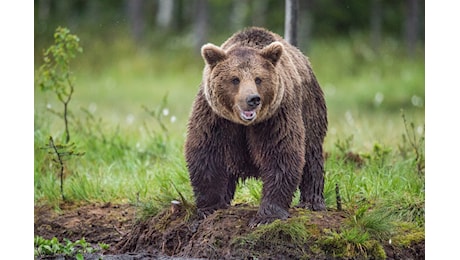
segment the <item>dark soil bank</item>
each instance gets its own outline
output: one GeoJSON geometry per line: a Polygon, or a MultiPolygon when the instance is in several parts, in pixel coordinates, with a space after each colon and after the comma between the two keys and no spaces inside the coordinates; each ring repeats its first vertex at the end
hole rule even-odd
{"type": "MultiPolygon", "coordinates": [[[[113,205],[109,203],[101,205],[62,205],[60,214],[48,207],[35,207],[34,235],[50,239],[56,236],[61,242],[65,238],[75,241],[83,237],[91,244],[103,243],[111,245],[109,250],[98,254],[85,255],[85,259],[241,259],[424,259],[424,239],[411,239],[410,233],[402,244],[372,241],[362,246],[338,239],[342,226],[349,216],[346,212],[329,211],[323,212],[314,212],[298,209],[291,209],[291,218],[286,221],[279,221],[252,229],[248,227],[249,220],[255,215],[257,208],[244,205],[237,205],[225,210],[220,210],[203,220],[197,220],[192,212],[178,207],[172,207],[155,216],[143,221],[136,221],[136,208],[128,205],[113,205]]],[[[65,259],[56,256],[42,259],[65,259]]]]}

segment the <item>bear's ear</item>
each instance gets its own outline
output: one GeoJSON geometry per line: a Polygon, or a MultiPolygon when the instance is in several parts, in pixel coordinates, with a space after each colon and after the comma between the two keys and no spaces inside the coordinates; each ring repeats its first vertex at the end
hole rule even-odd
{"type": "Polygon", "coordinates": [[[268,59],[275,67],[283,52],[284,47],[283,46],[280,42],[276,41],[261,49],[261,54],[264,58],[268,59]]]}
{"type": "Polygon", "coordinates": [[[228,57],[224,50],[213,44],[209,43],[204,45],[203,45],[201,49],[201,54],[206,63],[212,68],[213,67],[219,62],[224,60],[228,57]]]}

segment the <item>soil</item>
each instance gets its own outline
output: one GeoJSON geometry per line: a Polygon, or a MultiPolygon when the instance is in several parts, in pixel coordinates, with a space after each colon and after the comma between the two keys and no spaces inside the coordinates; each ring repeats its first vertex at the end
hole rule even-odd
{"type": "MultiPolygon", "coordinates": [[[[244,205],[236,205],[224,210],[220,210],[203,220],[198,220],[195,216],[179,206],[172,206],[154,217],[141,221],[136,216],[137,208],[131,205],[117,205],[109,203],[80,205],[72,204],[61,204],[59,212],[47,206],[35,206],[34,235],[49,239],[56,237],[61,241],[65,238],[75,241],[84,237],[87,242],[96,245],[101,242],[111,246],[108,250],[95,254],[86,254],[84,259],[298,259],[302,256],[296,253],[301,252],[303,256],[309,255],[311,259],[338,259],[331,255],[321,253],[308,244],[316,241],[308,241],[304,248],[295,247],[289,237],[285,238],[280,247],[263,241],[239,243],[255,230],[248,227],[249,220],[257,213],[257,208],[244,205]],[[243,239],[234,240],[239,237],[243,239]]],[[[347,217],[347,213],[340,211],[329,210],[325,212],[308,212],[308,226],[316,227],[313,232],[338,231],[347,217]]],[[[396,247],[387,243],[384,248],[387,259],[424,259],[425,244],[423,240],[406,248],[396,247]]],[[[306,211],[293,208],[290,212],[292,216],[299,216],[306,211]]],[[[66,259],[62,257],[43,257],[40,259],[66,259]]]]}

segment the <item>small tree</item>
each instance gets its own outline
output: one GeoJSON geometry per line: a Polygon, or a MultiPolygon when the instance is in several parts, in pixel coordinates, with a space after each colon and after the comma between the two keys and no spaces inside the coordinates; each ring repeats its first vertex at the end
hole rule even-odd
{"type": "Polygon", "coordinates": [[[38,85],[42,91],[51,91],[55,93],[59,101],[63,104],[64,108],[62,114],[56,111],[53,112],[63,118],[65,127],[65,144],[56,144],[50,135],[48,145],[43,149],[48,149],[49,153],[52,157],[53,166],[58,168],[60,179],[60,188],[62,199],[65,201],[63,185],[65,167],[64,162],[70,157],[83,155],[83,153],[74,151],[75,143],[69,143],[70,139],[69,126],[68,128],[69,119],[68,121],[69,110],[68,106],[74,91],[74,82],[75,80],[70,71],[70,61],[75,58],[77,53],[81,53],[82,49],[79,45],[79,38],[75,35],[70,34],[67,28],[58,27],[54,35],[55,43],[48,48],[44,53],[44,63],[40,66],[37,77],[38,85]]]}
{"type": "Polygon", "coordinates": [[[44,62],[42,66],[40,66],[38,73],[38,84],[42,91],[53,91],[56,95],[58,99],[64,106],[64,110],[62,114],[57,113],[64,119],[66,137],[65,138],[65,143],[69,143],[70,139],[70,135],[68,125],[68,115],[69,113],[68,106],[74,91],[74,79],[70,70],[70,61],[75,58],[77,53],[81,53],[83,51],[79,44],[79,38],[75,35],[70,34],[69,29],[60,27],[59,26],[54,34],[55,43],[48,48],[44,53],[44,62]]]}

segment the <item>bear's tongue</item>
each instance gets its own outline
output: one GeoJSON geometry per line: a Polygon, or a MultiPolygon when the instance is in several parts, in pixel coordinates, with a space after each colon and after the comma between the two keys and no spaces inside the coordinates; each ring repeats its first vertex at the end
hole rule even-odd
{"type": "Polygon", "coordinates": [[[242,113],[241,114],[244,120],[252,120],[255,116],[256,115],[255,111],[242,111],[242,113]]]}

